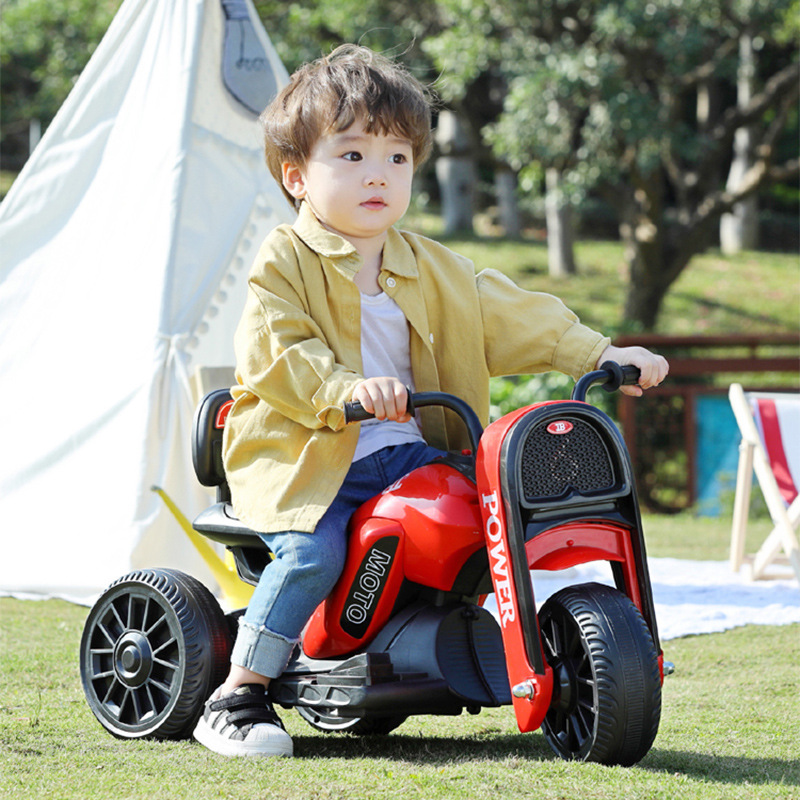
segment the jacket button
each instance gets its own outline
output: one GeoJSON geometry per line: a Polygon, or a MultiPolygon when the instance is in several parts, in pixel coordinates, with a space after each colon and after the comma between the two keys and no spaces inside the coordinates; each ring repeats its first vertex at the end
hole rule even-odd
{"type": "Polygon", "coordinates": [[[388,287],[393,289],[396,285],[396,281],[393,277],[389,277],[386,282],[388,287]]]}
{"type": "Polygon", "coordinates": [[[431,333],[429,337],[430,343],[433,344],[434,342],[434,335],[431,333]]]}

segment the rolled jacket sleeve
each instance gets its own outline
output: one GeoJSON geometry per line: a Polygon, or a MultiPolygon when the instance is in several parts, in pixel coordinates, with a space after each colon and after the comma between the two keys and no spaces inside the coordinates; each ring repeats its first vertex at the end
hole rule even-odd
{"type": "Polygon", "coordinates": [[[506,276],[496,270],[488,269],[479,273],[476,277],[484,334],[485,356],[490,375],[497,376],[558,370],[576,379],[591,369],[611,340],[580,323],[578,317],[553,295],[521,289],[506,276]]]}

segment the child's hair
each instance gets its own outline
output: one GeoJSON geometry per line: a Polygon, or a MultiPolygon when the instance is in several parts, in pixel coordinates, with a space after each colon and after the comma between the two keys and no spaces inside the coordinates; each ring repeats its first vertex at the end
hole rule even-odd
{"type": "MultiPolygon", "coordinates": [[[[424,86],[399,64],[365,47],[347,44],[338,47],[330,55],[301,66],[291,77],[289,83],[261,114],[264,133],[266,163],[277,182],[282,186],[281,166],[284,161],[303,168],[316,143],[325,133],[345,131],[358,119],[363,119],[367,133],[399,135],[411,142],[415,170],[428,158],[431,148],[431,96],[424,86]]],[[[283,189],[292,204],[295,200],[283,189]]]]}

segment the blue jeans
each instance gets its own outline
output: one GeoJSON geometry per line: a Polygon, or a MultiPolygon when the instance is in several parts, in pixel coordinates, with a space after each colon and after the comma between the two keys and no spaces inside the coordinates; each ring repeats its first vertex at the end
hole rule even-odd
{"type": "Polygon", "coordinates": [[[331,592],[344,566],[346,556],[348,523],[355,510],[366,501],[414,469],[444,454],[420,441],[385,448],[354,462],[351,466],[336,498],[320,520],[313,533],[290,531],[259,535],[276,557],[264,570],[241,621],[231,657],[232,663],[271,678],[278,677],[284,670],[303,629],[316,608],[331,592]]]}

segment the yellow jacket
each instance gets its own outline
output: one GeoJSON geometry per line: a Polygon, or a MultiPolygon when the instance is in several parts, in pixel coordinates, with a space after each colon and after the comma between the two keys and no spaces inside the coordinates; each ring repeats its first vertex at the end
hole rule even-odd
{"type": "MultiPolygon", "coordinates": [[[[250,274],[247,301],[235,338],[238,384],[231,389],[235,401],[226,424],[222,453],[236,514],[250,527],[263,533],[290,530],[311,531],[335,497],[352,460],[358,437],[358,424],[345,426],[342,407],[361,380],[360,293],[353,279],[362,262],[351,243],[323,228],[305,203],[295,224],[278,226],[263,243],[250,274]]],[[[466,400],[486,425],[489,411],[489,377],[557,370],[576,377],[592,369],[609,340],[579,323],[578,318],[554,296],[522,290],[500,272],[488,269],[476,274],[471,261],[422,236],[389,229],[378,283],[403,311],[410,325],[411,362],[416,391],[445,390],[466,400]]],[[[423,434],[429,444],[446,450],[466,446],[460,422],[450,411],[430,407],[420,411],[423,434]]]]}

